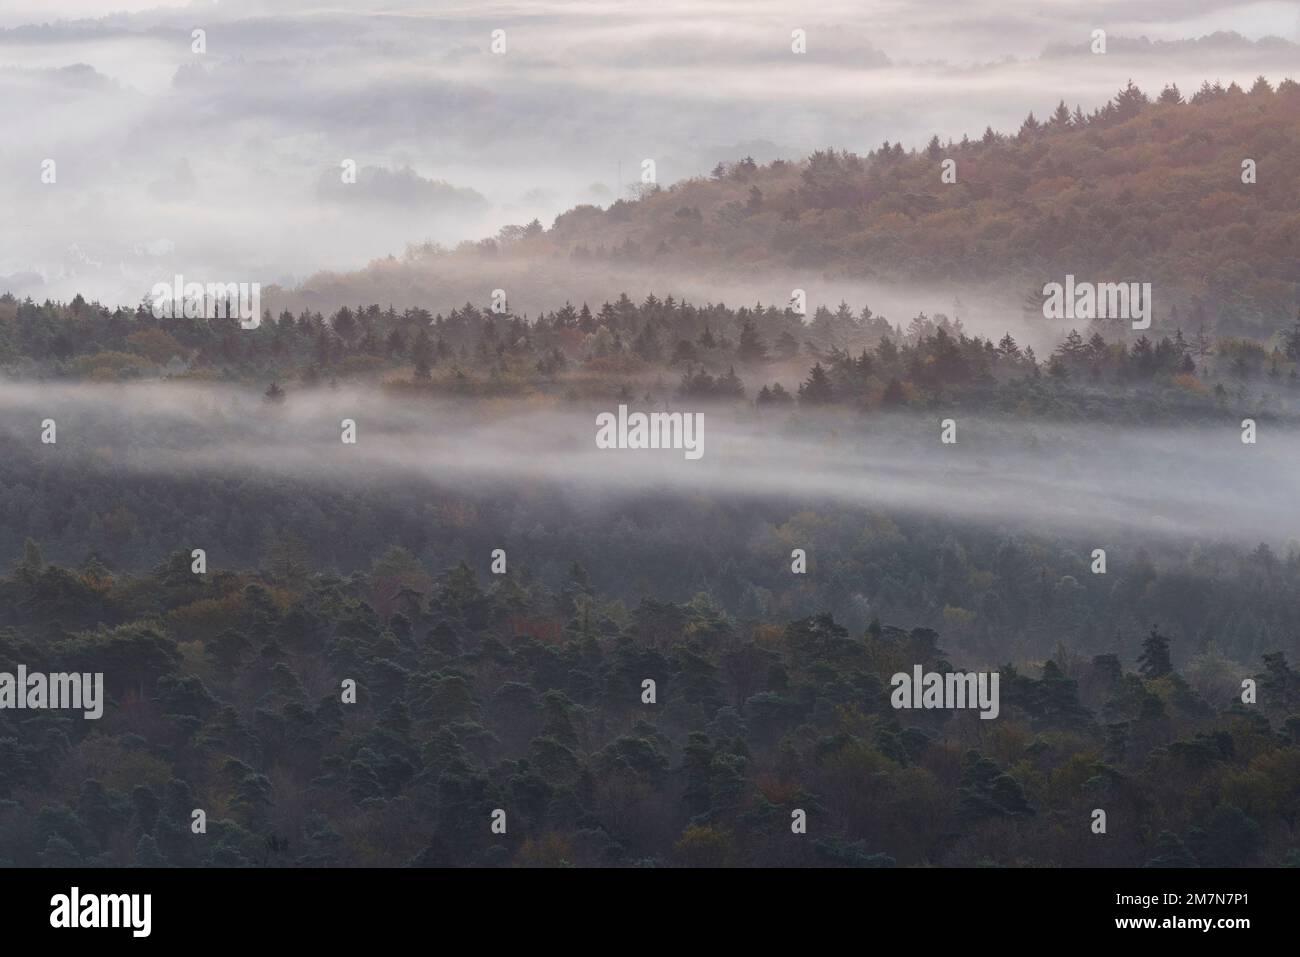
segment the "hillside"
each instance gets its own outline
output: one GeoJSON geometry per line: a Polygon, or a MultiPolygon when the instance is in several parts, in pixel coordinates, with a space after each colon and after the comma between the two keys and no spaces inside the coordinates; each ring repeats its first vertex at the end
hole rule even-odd
{"type": "Polygon", "coordinates": [[[729,287],[779,278],[805,286],[832,279],[965,285],[1010,293],[1014,302],[1069,273],[1099,281],[1151,281],[1155,286],[1157,325],[1209,325],[1223,332],[1267,336],[1290,321],[1300,274],[1300,188],[1292,159],[1300,148],[1300,85],[1286,79],[1274,88],[1263,77],[1249,90],[1208,84],[1187,99],[1173,86],[1153,98],[1131,85],[1090,115],[1061,103],[1041,121],[1032,114],[1014,135],[994,132],[910,152],[887,142],[864,154],[823,150],[802,161],[759,165],[745,159],[716,169],[711,177],[643,189],[640,199],[571,209],[546,230],[540,223],[504,228],[497,237],[447,251],[428,244],[350,275],[316,275],[297,292],[275,291],[273,306],[335,308],[341,303],[413,296],[425,302],[483,301],[494,286],[508,289],[513,305],[610,295],[612,287],[636,292],[675,289],[698,297],[712,282],[720,299],[729,287]],[[1258,181],[1242,183],[1244,159],[1255,160],[1258,181]],[[956,183],[941,182],[942,162],[955,160],[956,183]]]}

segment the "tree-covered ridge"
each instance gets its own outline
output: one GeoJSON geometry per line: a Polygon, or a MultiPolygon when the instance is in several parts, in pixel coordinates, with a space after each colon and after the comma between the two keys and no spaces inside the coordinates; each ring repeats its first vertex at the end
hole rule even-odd
{"type": "Polygon", "coordinates": [[[435,315],[421,308],[343,307],[327,318],[319,312],[268,314],[256,329],[243,330],[234,319],[156,317],[145,307],[112,309],[77,298],[70,304],[22,302],[0,295],[0,371],[12,377],[110,381],[163,377],[260,381],[273,401],[299,387],[357,378],[433,394],[500,396],[547,394],[563,397],[629,400],[746,400],[762,405],[836,405],[871,410],[928,406],[959,397],[967,410],[1028,412],[1058,417],[1202,417],[1226,412],[1267,412],[1289,407],[1300,392],[1300,320],[1278,326],[1265,341],[1213,336],[1203,323],[1186,335],[1180,325],[1169,334],[1134,333],[1122,323],[1097,319],[1068,331],[1052,354],[1040,357],[1008,333],[997,339],[967,334],[960,319],[920,313],[904,326],[864,308],[818,306],[809,319],[777,306],[698,305],[652,294],[639,304],[625,294],[596,308],[567,304],[531,319],[469,304],[435,315]]]}
{"type": "Polygon", "coordinates": [[[889,676],[902,670],[992,666],[993,662],[951,662],[935,630],[881,626],[850,632],[825,613],[790,621],[737,619],[703,596],[682,604],[644,599],[630,607],[603,599],[577,564],[556,589],[509,574],[485,588],[464,564],[435,575],[400,549],[348,579],[311,573],[292,548],[279,550],[267,571],[192,573],[189,556],[177,554],[143,577],[51,566],[33,543],[0,586],[0,669],[104,671],[110,704],[98,723],[49,712],[0,711],[0,858],[18,865],[563,865],[1279,865],[1300,860],[1295,821],[1300,808],[1300,678],[1280,654],[1267,652],[1254,670],[1259,703],[1243,705],[1236,676],[1175,669],[1166,633],[1151,626],[1135,661],[1067,655],[1019,667],[1001,664],[1001,715],[988,722],[969,711],[898,711],[889,706],[889,676]],[[1090,833],[1092,810],[1107,810],[1107,835],[1090,833]],[[791,834],[792,810],[807,812],[808,835],[791,834]],[[490,814],[507,810],[507,834],[490,833],[490,814]],[[194,808],[207,812],[207,835],[189,830],[194,808]],[[356,704],[343,702],[343,680],[357,682],[356,704]],[[656,681],[656,703],[642,702],[646,678],[656,681]]]}
{"type": "Polygon", "coordinates": [[[1063,102],[1042,119],[1031,114],[1014,134],[993,132],[909,151],[888,141],[864,155],[829,148],[799,162],[719,164],[711,178],[684,180],[666,188],[644,186],[639,200],[619,200],[607,208],[580,206],[559,216],[549,230],[539,223],[506,227],[496,238],[463,245],[449,255],[432,246],[411,254],[442,273],[457,268],[457,259],[567,259],[635,265],[672,263],[693,270],[715,266],[761,274],[802,270],[813,276],[1013,283],[1030,291],[1070,273],[1096,281],[1143,280],[1156,284],[1158,319],[1168,321],[1172,309],[1219,321],[1230,334],[1267,332],[1294,309],[1300,264],[1300,185],[1292,158],[1300,151],[1300,85],[1287,78],[1274,88],[1261,76],[1249,90],[1206,83],[1188,99],[1173,85],[1152,97],[1131,84],[1091,115],[1063,102]],[[940,180],[944,160],[955,161],[955,184],[940,180]],[[1255,162],[1255,183],[1243,183],[1243,161],[1255,162]]]}

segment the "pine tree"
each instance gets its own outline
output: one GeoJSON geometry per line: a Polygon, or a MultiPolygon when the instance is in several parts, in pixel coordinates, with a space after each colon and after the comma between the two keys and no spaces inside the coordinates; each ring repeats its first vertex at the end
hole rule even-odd
{"type": "Polygon", "coordinates": [[[416,378],[425,380],[430,379],[432,351],[427,330],[422,327],[419,331],[412,348],[412,357],[414,364],[414,374],[416,378]]]}
{"type": "Polygon", "coordinates": [[[744,388],[742,380],[735,374],[734,367],[729,367],[727,374],[719,377],[716,381],[713,392],[720,397],[729,397],[740,398],[744,396],[744,388]]]}
{"type": "Polygon", "coordinates": [[[799,388],[798,393],[801,401],[811,405],[829,404],[833,399],[833,389],[829,378],[819,361],[813,367],[808,378],[799,388]]]}
{"type": "Polygon", "coordinates": [[[1115,113],[1114,118],[1119,121],[1124,121],[1137,115],[1150,102],[1146,96],[1130,79],[1124,88],[1116,96],[1112,102],[1115,113]]]}
{"type": "Polygon", "coordinates": [[[768,357],[766,345],[758,333],[752,320],[746,319],[741,329],[737,351],[737,356],[742,362],[753,363],[766,361],[768,357]]]}
{"type": "Polygon", "coordinates": [[[1138,659],[1140,673],[1147,679],[1156,679],[1169,674],[1173,671],[1170,653],[1170,639],[1158,632],[1158,625],[1153,625],[1149,636],[1144,640],[1142,653],[1138,659]]]}
{"type": "Polygon", "coordinates": [[[1085,348],[1082,337],[1075,329],[1071,329],[1061,346],[1057,348],[1057,353],[1066,359],[1073,361],[1080,359],[1084,352],[1085,348]]]}
{"type": "Polygon", "coordinates": [[[347,306],[343,306],[335,315],[332,323],[334,331],[340,338],[350,345],[358,333],[358,327],[355,315],[347,306]]]}
{"type": "Polygon", "coordinates": [[[906,394],[899,380],[895,377],[891,377],[887,384],[882,396],[882,405],[888,408],[895,408],[906,404],[906,394]]]}
{"type": "Polygon", "coordinates": [[[399,329],[394,328],[389,334],[385,343],[385,347],[387,354],[390,358],[399,358],[405,355],[406,351],[406,340],[402,333],[399,329]]]}

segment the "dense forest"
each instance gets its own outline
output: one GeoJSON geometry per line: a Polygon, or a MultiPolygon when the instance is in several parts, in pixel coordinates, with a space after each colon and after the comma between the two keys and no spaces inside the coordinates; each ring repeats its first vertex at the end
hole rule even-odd
{"type": "Polygon", "coordinates": [[[990,723],[971,712],[898,712],[888,705],[888,675],[914,666],[951,669],[940,633],[872,623],[852,633],[825,613],[778,624],[732,617],[703,595],[683,604],[645,598],[631,607],[605,601],[576,563],[556,590],[506,575],[486,589],[465,564],[435,574],[398,548],[361,575],[314,574],[292,551],[281,550],[266,572],[195,575],[184,552],[141,577],[48,565],[30,542],[23,558],[0,586],[0,668],[104,671],[111,703],[100,723],[44,712],[0,712],[0,848],[8,865],[818,865],[874,867],[900,865],[1222,866],[1300,864],[1294,821],[1300,809],[1300,677],[1280,653],[1265,654],[1253,669],[1260,704],[1241,705],[1236,675],[1223,665],[1176,670],[1169,636],[1152,626],[1130,667],[1114,654],[1060,655],[1028,670],[1002,664],[1001,715],[990,723]],[[1089,830],[1096,808],[1107,811],[1106,835],[1089,830]],[[807,834],[792,833],[793,811],[807,814],[807,834]],[[206,834],[190,830],[195,808],[207,815],[206,834]],[[489,829],[497,809],[506,811],[506,833],[489,829]],[[656,682],[654,703],[644,701],[644,680],[656,682]]]}
{"type": "Polygon", "coordinates": [[[415,248],[406,261],[453,273],[507,262],[542,275],[549,263],[806,269],[820,276],[997,281],[1020,303],[1001,325],[970,329],[960,309],[887,318],[866,305],[690,303],[676,286],[603,300],[578,285],[531,317],[484,301],[267,310],[254,330],[226,318],[157,317],[150,308],[0,297],[0,670],[104,672],[108,700],[99,721],[62,711],[0,709],[0,865],[541,866],[1300,866],[1300,538],[1291,527],[1289,454],[1300,424],[1300,195],[1289,167],[1300,144],[1300,85],[1259,80],[1248,90],[1208,83],[1188,98],[1171,85],[1153,99],[1131,84],[1091,115],[1064,105],[1018,130],[910,151],[889,142],[863,155],[828,149],[799,162],[720,164],[711,175],[519,227],[457,249],[415,248]],[[616,473],[615,457],[592,459],[591,412],[620,406],[707,413],[711,473],[682,462],[616,473]],[[1040,289],[1067,273],[1161,284],[1157,322],[1046,320],[1040,289]],[[1002,695],[996,721],[967,710],[896,710],[890,676],[915,669],[997,671],[1002,695]],[[960,417],[963,442],[937,461],[938,422],[960,417]],[[355,456],[338,438],[350,416],[363,423],[355,456]],[[1265,436],[1257,449],[1242,442],[1245,418],[1265,436]]]}
{"type": "Polygon", "coordinates": [[[4,303],[10,400],[0,421],[0,550],[14,564],[0,584],[0,669],[104,671],[109,701],[99,722],[55,712],[0,710],[0,861],[22,865],[999,865],[1244,866],[1300,863],[1300,743],[1294,637],[1300,630],[1300,547],[1137,532],[1114,541],[1107,575],[1094,574],[1083,539],[1008,514],[996,524],[825,501],[790,488],[783,496],[646,490],[614,499],[507,475],[495,486],[270,471],[214,473],[186,459],[239,433],[274,458],[301,415],[373,392],[442,430],[452,401],[488,421],[540,402],[581,407],[656,391],[675,408],[726,406],[776,435],[792,427],[834,443],[858,421],[879,425],[953,397],[1070,428],[1103,414],[1233,423],[1223,405],[1269,397],[1289,416],[1295,332],[1247,353],[1233,340],[1067,338],[1048,360],[966,334],[955,321],[919,319],[908,330],[845,307],[798,324],[782,311],[619,301],[592,312],[567,307],[528,324],[468,306],[442,318],[365,309],[285,318],[252,331],[73,304],[4,303]],[[998,670],[1003,683],[1000,715],[893,710],[889,676],[915,667],[998,670]],[[657,327],[696,350],[688,356],[636,354],[657,327]],[[59,419],[58,456],[36,438],[42,414],[59,419]],[[144,472],[131,459],[161,448],[179,454],[144,472]],[[112,388],[115,398],[67,405],[78,390],[112,388]],[[791,357],[770,355],[780,326],[797,342],[791,357]],[[808,551],[808,574],[791,575],[791,548],[808,551]],[[505,546],[509,571],[493,575],[493,549],[505,546]],[[1089,830],[1095,808],[1107,811],[1107,834],[1089,830]],[[807,812],[807,834],[791,833],[792,811],[807,812]],[[205,392],[215,378],[245,404],[205,392]],[[206,811],[208,833],[191,832],[193,809],[206,811]],[[1244,679],[1258,682],[1258,702],[1241,702],[1244,679]],[[199,546],[210,564],[196,574],[190,550],[199,546]],[[507,813],[505,834],[490,830],[495,809],[507,813]]]}

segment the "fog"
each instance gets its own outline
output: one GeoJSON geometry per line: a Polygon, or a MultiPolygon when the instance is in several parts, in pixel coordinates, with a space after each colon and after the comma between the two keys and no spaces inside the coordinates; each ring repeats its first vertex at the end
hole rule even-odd
{"type": "Polygon", "coordinates": [[[80,480],[92,484],[98,471],[243,479],[278,476],[311,485],[341,486],[380,497],[391,483],[482,494],[508,493],[543,485],[585,509],[640,496],[778,501],[802,509],[830,502],[879,513],[918,515],[1027,533],[1061,535],[1097,546],[1118,541],[1183,545],[1193,540],[1283,546],[1300,536],[1294,463],[1300,459],[1300,432],[1293,426],[1261,420],[1257,445],[1243,445],[1237,422],[1197,428],[1137,428],[974,418],[956,411],[920,416],[819,415],[675,405],[673,411],[703,413],[703,457],[691,462],[681,450],[604,450],[596,448],[596,413],[615,408],[514,401],[437,401],[370,390],[296,391],[282,405],[267,404],[256,391],[199,384],[62,385],[0,383],[0,441],[13,460],[33,459],[32,481],[45,469],[76,468],[80,480]],[[940,420],[955,418],[957,443],[940,444],[940,420]],[[43,419],[57,421],[57,444],[39,444],[43,419]],[[341,442],[342,419],[356,422],[356,445],[341,442]]]}
{"type": "Polygon", "coordinates": [[[662,185],[705,173],[720,160],[794,158],[826,146],[864,151],[887,139],[918,147],[930,137],[979,136],[986,125],[1013,131],[1031,109],[1041,116],[1060,99],[1093,110],[1131,78],[1150,92],[1173,80],[1190,93],[1206,79],[1247,84],[1261,72],[1277,83],[1299,63],[1300,4],[1175,0],[1146,4],[1016,0],[985,11],[957,2],[796,3],[792,0],[635,3],[271,2],[267,0],[148,4],[81,0],[0,2],[0,117],[12,138],[0,159],[0,206],[8,213],[0,241],[0,288],[39,299],[83,294],[110,304],[135,304],[158,281],[180,273],[202,281],[258,282],[292,288],[319,270],[351,270],[425,240],[449,243],[492,235],[502,225],[552,217],[580,201],[605,205],[626,192],[643,158],[654,158],[662,185]],[[1108,32],[1106,56],[1086,52],[1091,30],[1108,32]],[[807,54],[790,53],[790,31],[807,30],[807,54]],[[356,162],[358,181],[340,189],[342,161],[356,162]],[[492,30],[505,30],[506,53],[490,52],[492,30]],[[206,30],[206,53],[191,52],[194,29],[206,30]],[[41,182],[41,163],[56,161],[57,182],[41,182]]]}

